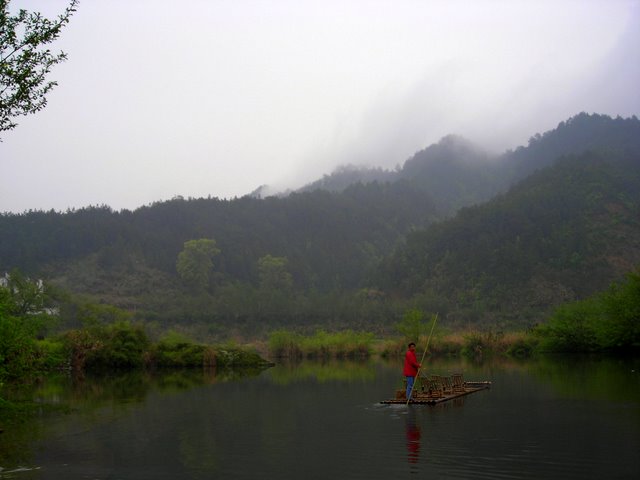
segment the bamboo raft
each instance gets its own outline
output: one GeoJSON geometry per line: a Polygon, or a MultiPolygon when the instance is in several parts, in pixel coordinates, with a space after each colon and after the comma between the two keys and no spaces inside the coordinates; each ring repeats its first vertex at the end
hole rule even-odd
{"type": "MultiPolygon", "coordinates": [[[[462,374],[454,374],[449,377],[436,375],[426,376],[421,376],[417,378],[409,404],[424,404],[433,405],[451,400],[490,388],[492,382],[484,381],[464,381],[462,374]]],[[[406,388],[396,391],[396,398],[379,402],[385,404],[407,404],[406,388]]]]}

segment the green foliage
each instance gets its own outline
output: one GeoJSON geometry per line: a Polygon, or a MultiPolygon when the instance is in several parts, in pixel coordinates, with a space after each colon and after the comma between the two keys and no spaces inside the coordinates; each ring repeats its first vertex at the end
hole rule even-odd
{"type": "Polygon", "coordinates": [[[29,280],[19,272],[14,270],[11,274],[5,276],[0,284],[0,380],[4,377],[15,378],[33,373],[43,366],[40,362],[41,354],[36,342],[36,336],[48,322],[53,321],[54,317],[45,311],[45,306],[47,302],[46,287],[42,282],[29,280]]]}
{"type": "Polygon", "coordinates": [[[128,322],[119,322],[111,325],[93,327],[89,329],[74,330],[64,333],[63,339],[70,356],[70,363],[74,370],[81,371],[85,369],[124,368],[135,368],[143,366],[145,355],[149,348],[150,342],[141,325],[133,325],[128,322]]]}
{"type": "Polygon", "coordinates": [[[5,276],[4,280],[7,284],[2,287],[3,293],[0,293],[4,298],[4,305],[0,311],[4,311],[9,314],[21,317],[28,316],[36,316],[40,315],[45,307],[46,295],[44,284],[40,281],[33,281],[24,276],[20,271],[14,269],[11,273],[5,276]]]}
{"type": "Polygon", "coordinates": [[[301,348],[302,336],[286,330],[275,330],[269,335],[268,346],[271,355],[277,358],[297,358],[301,357],[303,353],[301,348]]]}
{"type": "Polygon", "coordinates": [[[184,282],[190,286],[200,290],[206,289],[209,284],[211,273],[213,266],[213,257],[219,254],[220,250],[216,246],[215,239],[204,239],[190,240],[184,243],[184,248],[179,254],[177,259],[176,268],[178,273],[184,282]]]}
{"type": "Polygon", "coordinates": [[[144,356],[150,345],[150,342],[142,326],[138,325],[133,325],[127,322],[119,322],[100,329],[96,333],[100,343],[101,347],[96,349],[91,352],[87,359],[87,368],[134,368],[143,366],[144,356]]]}
{"type": "Polygon", "coordinates": [[[224,345],[216,347],[213,351],[215,362],[212,364],[221,367],[251,366],[264,367],[267,363],[260,356],[257,352],[244,348],[233,345],[224,345]]]}
{"type": "Polygon", "coordinates": [[[106,304],[99,304],[87,302],[82,302],[77,307],[77,320],[86,328],[91,328],[116,324],[125,324],[133,319],[131,313],[114,306],[106,304]]]}
{"type": "Polygon", "coordinates": [[[169,331],[159,342],[151,347],[147,360],[148,366],[155,367],[230,367],[249,366],[256,367],[263,366],[267,363],[254,351],[231,344],[214,346],[194,343],[185,336],[174,331],[169,331]]]}
{"type": "Polygon", "coordinates": [[[454,337],[436,337],[433,341],[429,349],[429,355],[444,357],[451,356],[457,356],[463,353],[465,346],[465,338],[458,335],[454,337]]]}
{"type": "Polygon", "coordinates": [[[614,284],[600,297],[603,307],[605,318],[603,322],[599,323],[599,327],[596,331],[598,342],[604,349],[620,350],[640,348],[640,270],[628,274],[625,282],[621,284],[614,284]]]}
{"type": "Polygon", "coordinates": [[[546,324],[538,327],[535,332],[540,338],[540,349],[550,351],[575,352],[588,352],[605,350],[616,351],[637,350],[640,346],[640,272],[630,272],[623,284],[612,284],[608,290],[584,300],[564,305],[557,309],[546,324]]]}
{"type": "Polygon", "coordinates": [[[387,339],[382,342],[379,346],[379,353],[382,358],[396,357],[400,357],[404,355],[406,351],[407,347],[406,339],[404,338],[399,339],[387,339]]]}
{"type": "Polygon", "coordinates": [[[464,356],[474,357],[481,356],[488,353],[493,353],[494,337],[490,334],[486,334],[474,331],[463,335],[464,343],[461,352],[464,356]]]}
{"type": "Polygon", "coordinates": [[[260,282],[260,286],[257,294],[258,310],[260,315],[269,318],[276,317],[282,315],[291,310],[293,295],[293,283],[291,274],[287,270],[287,266],[288,260],[284,257],[277,257],[270,255],[265,255],[258,260],[258,266],[260,282]]]}
{"type": "Polygon", "coordinates": [[[289,292],[292,287],[292,279],[291,275],[287,270],[287,266],[288,260],[284,257],[275,257],[271,255],[265,255],[258,260],[258,265],[260,280],[260,285],[262,289],[271,292],[278,291],[289,292]]]}
{"type": "Polygon", "coordinates": [[[425,319],[425,314],[422,310],[416,309],[412,309],[405,312],[401,321],[396,326],[397,330],[404,336],[407,341],[417,342],[421,337],[428,334],[429,323],[425,319]]]}
{"type": "Polygon", "coordinates": [[[270,353],[275,357],[298,358],[304,356],[311,358],[334,358],[367,356],[371,354],[374,335],[368,332],[356,332],[349,330],[330,333],[323,330],[316,331],[314,335],[304,336],[285,330],[278,330],[270,334],[268,343],[270,353]]]}
{"type": "Polygon", "coordinates": [[[73,369],[77,372],[118,368],[126,369],[168,367],[197,367],[262,366],[266,363],[255,351],[233,345],[213,346],[193,342],[183,335],[171,330],[156,343],[152,344],[141,326],[123,322],[111,325],[70,331],[63,335],[67,355],[73,369]]]}
{"type": "Polygon", "coordinates": [[[78,329],[65,332],[61,337],[69,356],[69,363],[75,373],[84,371],[87,358],[92,352],[102,348],[102,343],[99,339],[99,335],[92,331],[84,329],[78,329]]]}
{"type": "Polygon", "coordinates": [[[356,332],[348,330],[329,333],[323,330],[318,330],[314,335],[303,339],[302,348],[307,357],[334,358],[368,356],[371,352],[371,346],[373,339],[373,334],[366,332],[356,332]]]}
{"type": "Polygon", "coordinates": [[[40,368],[49,371],[65,369],[69,366],[69,360],[68,349],[64,342],[59,338],[54,339],[47,339],[37,340],[36,347],[38,351],[39,363],[40,368]]]}
{"type": "MultiPolygon", "coordinates": [[[[428,353],[429,357],[445,357],[461,355],[475,359],[480,359],[488,356],[529,357],[534,355],[537,349],[538,338],[530,333],[520,332],[505,333],[501,332],[472,330],[450,333],[442,333],[441,331],[434,335],[429,345],[428,353]]],[[[388,339],[380,345],[380,352],[383,357],[402,357],[407,350],[406,339],[388,339]]]]}
{"type": "Polygon", "coordinates": [[[215,364],[215,357],[210,350],[206,346],[194,343],[180,333],[174,331],[170,331],[151,349],[150,363],[162,367],[191,367],[215,364]]]}
{"type": "Polygon", "coordinates": [[[55,85],[56,81],[47,81],[47,77],[52,67],[66,59],[66,53],[53,54],[46,46],[55,41],[63,28],[69,21],[71,16],[76,10],[78,0],[72,0],[63,13],[54,21],[44,18],[39,12],[32,12],[22,9],[13,17],[9,12],[9,0],[3,0],[0,4],[0,83],[0,131],[10,130],[16,127],[15,117],[34,113],[45,107],[47,102],[46,96],[55,85]]]}
{"type": "Polygon", "coordinates": [[[0,379],[7,377],[16,378],[34,371],[36,364],[37,352],[35,340],[35,329],[28,319],[21,318],[4,314],[0,314],[0,379]]]}
{"type": "Polygon", "coordinates": [[[537,333],[541,336],[541,350],[546,351],[573,352],[588,352],[595,351],[598,347],[595,327],[600,321],[603,314],[600,303],[594,299],[589,299],[584,301],[563,305],[557,308],[547,324],[536,329],[537,333]]]}
{"type": "Polygon", "coordinates": [[[506,353],[511,357],[520,358],[526,358],[530,357],[534,355],[538,348],[538,339],[533,335],[529,334],[517,338],[513,341],[509,343],[506,353]]]}

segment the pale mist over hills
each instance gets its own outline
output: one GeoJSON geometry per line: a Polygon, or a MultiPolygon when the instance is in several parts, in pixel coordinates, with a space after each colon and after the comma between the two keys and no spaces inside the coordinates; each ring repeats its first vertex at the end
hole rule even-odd
{"type": "MultiPolygon", "coordinates": [[[[355,165],[390,170],[450,134],[459,135],[493,155],[527,144],[528,137],[548,130],[581,111],[627,117],[640,112],[640,32],[639,3],[626,0],[525,0],[497,2],[490,0],[407,2],[376,0],[364,2],[323,1],[229,2],[138,0],[134,2],[83,1],[53,49],[66,51],[69,60],[50,72],[58,85],[51,93],[47,109],[19,120],[18,128],[3,136],[0,151],[5,182],[0,190],[0,212],[78,208],[89,205],[108,205],[115,209],[133,209],[177,196],[231,198],[243,196],[266,183],[276,192],[300,188],[333,171],[338,165],[355,165]]],[[[12,0],[11,9],[39,9],[46,17],[54,17],[67,5],[65,0],[38,1],[12,0]]]]}
{"type": "MultiPolygon", "coordinates": [[[[576,154],[594,149],[630,149],[636,152],[640,147],[640,123],[636,117],[615,119],[605,115],[589,114],[583,112],[559,123],[555,128],[542,133],[532,133],[527,145],[500,153],[491,153],[463,137],[455,135],[447,135],[438,142],[416,153],[404,162],[391,169],[353,165],[341,166],[329,174],[296,190],[301,192],[321,189],[338,192],[356,183],[387,182],[407,181],[430,193],[436,203],[445,206],[448,213],[452,213],[460,207],[486,200],[505,190],[511,185],[534,171],[550,165],[563,155],[576,154]],[[639,138],[637,142],[630,142],[629,138],[639,138]]],[[[250,195],[261,199],[270,195],[285,196],[293,191],[278,192],[267,186],[262,186],[250,195]]]]}

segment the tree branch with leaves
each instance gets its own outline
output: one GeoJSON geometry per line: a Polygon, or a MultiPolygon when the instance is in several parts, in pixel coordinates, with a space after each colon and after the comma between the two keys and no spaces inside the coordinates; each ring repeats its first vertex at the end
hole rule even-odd
{"type": "Polygon", "coordinates": [[[48,80],[48,75],[53,66],[65,60],[68,56],[63,52],[53,53],[47,46],[58,38],[62,29],[68,22],[77,8],[78,0],[72,0],[63,13],[53,20],[43,17],[41,13],[20,9],[14,16],[9,13],[9,0],[0,0],[0,132],[11,130],[17,126],[16,117],[36,113],[45,107],[47,103],[46,95],[57,85],[56,81],[48,80]]]}

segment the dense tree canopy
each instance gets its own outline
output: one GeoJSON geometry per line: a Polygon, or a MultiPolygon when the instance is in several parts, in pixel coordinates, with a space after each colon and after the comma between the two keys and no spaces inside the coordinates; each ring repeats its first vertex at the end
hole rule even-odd
{"type": "Polygon", "coordinates": [[[640,264],[640,157],[636,154],[586,153],[582,155],[564,158],[553,167],[541,170],[520,183],[507,193],[483,205],[464,209],[454,218],[428,229],[412,232],[403,246],[386,259],[379,278],[381,285],[407,296],[447,299],[448,309],[470,320],[479,321],[486,312],[502,312],[501,316],[522,315],[524,311],[540,312],[560,303],[582,298],[606,287],[608,283],[640,264]]]}
{"type": "Polygon", "coordinates": [[[184,247],[178,256],[176,266],[177,271],[181,278],[189,285],[197,289],[203,290],[208,286],[213,266],[213,257],[219,254],[220,250],[216,246],[215,239],[204,239],[190,240],[184,243],[184,247]]]}
{"type": "Polygon", "coordinates": [[[268,291],[280,291],[289,292],[292,287],[292,280],[291,276],[287,270],[287,261],[286,257],[276,257],[269,255],[259,258],[260,287],[268,291]]]}

